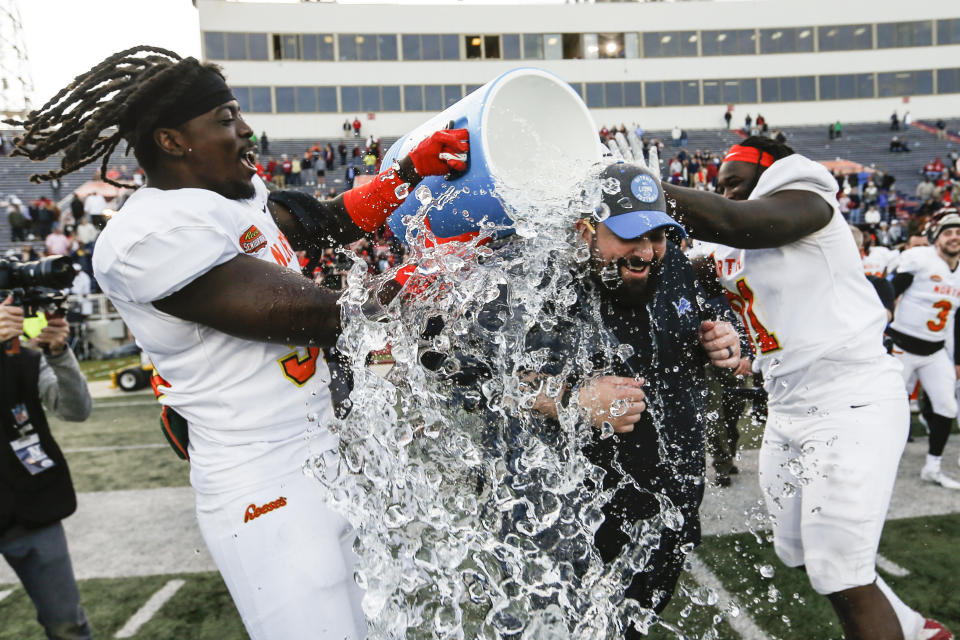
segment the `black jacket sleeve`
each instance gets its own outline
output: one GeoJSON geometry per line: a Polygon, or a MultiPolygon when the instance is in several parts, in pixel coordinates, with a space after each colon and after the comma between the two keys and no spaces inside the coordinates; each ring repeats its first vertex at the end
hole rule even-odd
{"type": "Polygon", "coordinates": [[[892,282],[894,291],[894,298],[898,297],[903,294],[906,289],[912,284],[914,277],[912,273],[907,273],[895,272],[892,282]]]}
{"type": "Polygon", "coordinates": [[[290,211],[302,227],[304,242],[295,244],[294,249],[318,250],[348,244],[363,237],[364,233],[352,220],[339,199],[333,200],[321,201],[305,193],[294,191],[274,191],[269,194],[269,200],[282,205],[290,211]]]}

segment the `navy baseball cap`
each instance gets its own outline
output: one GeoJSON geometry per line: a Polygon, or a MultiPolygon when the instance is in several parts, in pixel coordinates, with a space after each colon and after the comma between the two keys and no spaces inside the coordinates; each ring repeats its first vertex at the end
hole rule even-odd
{"type": "Polygon", "coordinates": [[[684,238],[686,234],[682,226],[667,214],[665,195],[658,177],[646,167],[624,162],[618,162],[606,167],[599,177],[602,198],[601,203],[590,217],[595,222],[605,224],[615,235],[625,240],[632,240],[660,227],[674,227],[684,238]]]}

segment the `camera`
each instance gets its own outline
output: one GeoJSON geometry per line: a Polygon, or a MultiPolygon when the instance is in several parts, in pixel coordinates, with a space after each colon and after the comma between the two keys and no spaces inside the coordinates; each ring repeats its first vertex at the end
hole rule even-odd
{"type": "Polygon", "coordinates": [[[62,256],[49,256],[38,260],[26,262],[10,259],[0,259],[0,290],[5,298],[7,294],[12,295],[12,303],[23,308],[25,316],[30,316],[42,311],[51,314],[61,314],[67,298],[66,290],[70,287],[76,274],[70,258],[62,256]]]}

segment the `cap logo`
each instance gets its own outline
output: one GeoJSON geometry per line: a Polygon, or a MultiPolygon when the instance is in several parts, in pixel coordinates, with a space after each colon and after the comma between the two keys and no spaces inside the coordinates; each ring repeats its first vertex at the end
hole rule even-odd
{"type": "Polygon", "coordinates": [[[632,194],[641,202],[650,204],[657,201],[660,195],[660,189],[656,182],[651,176],[644,174],[639,174],[633,178],[630,185],[632,194]]]}

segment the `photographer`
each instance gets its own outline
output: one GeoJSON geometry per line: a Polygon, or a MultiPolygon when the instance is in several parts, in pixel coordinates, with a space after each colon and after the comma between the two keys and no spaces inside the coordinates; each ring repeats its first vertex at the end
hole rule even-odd
{"type": "MultiPolygon", "coordinates": [[[[69,327],[64,317],[50,317],[46,326],[30,343],[44,350],[20,349],[16,341],[12,349],[0,351],[0,428],[8,445],[0,447],[0,552],[18,576],[37,609],[38,619],[49,638],[90,639],[90,629],[81,606],[61,520],[76,511],[76,497],[64,457],[52,436],[44,412],[44,406],[65,421],[84,421],[89,415],[92,403],[85,379],[67,342],[69,327]]],[[[0,342],[16,340],[23,333],[24,312],[8,296],[0,305],[0,342]]]]}

